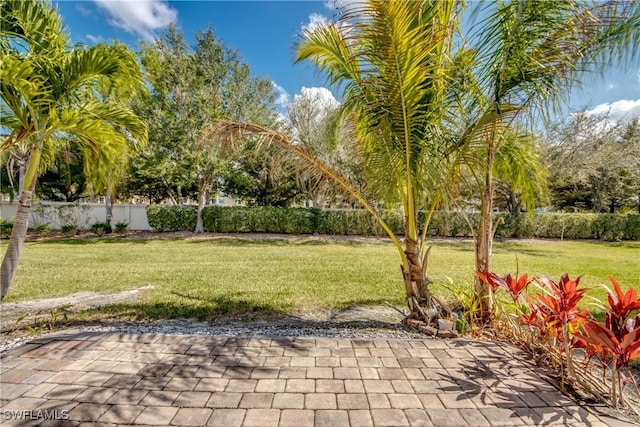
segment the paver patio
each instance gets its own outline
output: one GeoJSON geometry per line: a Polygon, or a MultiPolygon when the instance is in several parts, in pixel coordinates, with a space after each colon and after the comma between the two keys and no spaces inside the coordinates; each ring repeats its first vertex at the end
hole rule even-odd
{"type": "Polygon", "coordinates": [[[315,338],[222,337],[198,335],[133,334],[68,330],[34,340],[1,355],[0,368],[0,420],[3,425],[80,426],[96,425],[255,426],[479,426],[515,426],[548,425],[593,426],[632,425],[597,414],[560,393],[517,348],[502,343],[466,340],[418,340],[315,338]]]}

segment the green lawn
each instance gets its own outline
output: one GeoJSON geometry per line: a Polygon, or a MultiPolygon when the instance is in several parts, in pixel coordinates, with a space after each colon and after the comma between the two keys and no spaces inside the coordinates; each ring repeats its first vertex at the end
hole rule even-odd
{"type": "MultiPolygon", "coordinates": [[[[155,285],[138,304],[119,304],[106,311],[120,314],[150,318],[191,316],[204,318],[221,314],[260,312],[293,312],[346,307],[356,304],[404,304],[398,254],[390,243],[371,242],[319,241],[306,238],[270,241],[227,238],[217,239],[170,239],[136,240],[116,239],[72,239],[26,243],[16,278],[5,301],[10,302],[34,298],[60,296],[81,291],[115,292],[147,285],[155,285]]],[[[632,286],[640,290],[640,242],[611,243],[564,241],[510,241],[496,244],[493,259],[494,270],[500,273],[515,272],[517,256],[520,272],[547,276],[555,280],[565,271],[572,276],[583,275],[582,283],[588,286],[609,283],[607,276],[614,275],[624,287],[632,286]]],[[[473,269],[473,246],[471,242],[435,241],[428,268],[436,292],[447,293],[440,285],[452,278],[456,286],[471,285],[473,269]]],[[[604,291],[596,289],[589,294],[602,299],[604,291]]],[[[2,255],[7,241],[2,241],[2,255]]]]}

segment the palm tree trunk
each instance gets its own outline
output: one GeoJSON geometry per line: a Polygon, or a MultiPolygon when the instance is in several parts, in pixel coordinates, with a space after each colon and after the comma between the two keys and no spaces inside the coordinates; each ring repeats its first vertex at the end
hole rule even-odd
{"type": "MultiPolygon", "coordinates": [[[[490,145],[487,155],[487,168],[485,176],[485,183],[482,195],[481,210],[480,214],[479,227],[475,244],[476,270],[481,272],[490,271],[493,239],[493,200],[495,185],[493,178],[493,167],[495,159],[495,149],[490,145]]],[[[489,321],[492,308],[492,304],[489,286],[476,277],[475,280],[475,292],[476,296],[480,301],[480,319],[484,323],[489,321]]]]}
{"type": "Polygon", "coordinates": [[[25,188],[21,190],[21,194],[12,231],[7,249],[0,270],[0,300],[3,300],[8,291],[16,271],[22,250],[28,227],[29,218],[31,213],[33,192],[35,187],[41,154],[41,149],[33,149],[25,176],[25,188]]]}
{"type": "Polygon", "coordinates": [[[18,190],[16,193],[16,197],[21,192],[23,188],[25,175],[26,171],[26,163],[25,159],[22,158],[18,160],[19,171],[18,190]]]}
{"type": "Polygon", "coordinates": [[[113,207],[113,199],[110,190],[107,190],[105,197],[106,219],[106,221],[107,227],[105,231],[107,234],[112,232],[113,207]]]}
{"type": "Polygon", "coordinates": [[[201,180],[200,190],[198,195],[198,199],[197,220],[196,227],[194,231],[195,234],[199,234],[204,232],[203,210],[206,202],[209,184],[206,180],[201,180]]]}

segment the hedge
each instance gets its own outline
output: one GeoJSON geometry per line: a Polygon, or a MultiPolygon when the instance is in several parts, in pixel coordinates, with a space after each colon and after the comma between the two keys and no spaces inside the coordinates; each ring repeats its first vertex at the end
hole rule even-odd
{"type": "MultiPolygon", "coordinates": [[[[385,232],[366,210],[324,210],[301,208],[261,207],[229,207],[207,206],[203,212],[204,226],[206,231],[224,233],[260,232],[294,234],[312,234],[385,236],[385,232]]],[[[496,213],[494,219],[500,221],[495,236],[506,238],[522,237],[615,240],[640,240],[640,215],[636,214],[547,213],[533,216],[496,213]]],[[[147,208],[147,218],[150,225],[155,231],[192,231],[196,226],[196,207],[179,205],[166,206],[152,205],[147,208]]],[[[438,211],[432,216],[427,234],[431,236],[456,237],[470,237],[469,223],[476,227],[479,220],[478,213],[467,213],[438,211]]],[[[402,234],[403,228],[402,216],[397,212],[385,212],[383,217],[395,234],[402,234]]],[[[419,215],[419,223],[424,222],[424,212],[419,215]]]]}
{"type": "Polygon", "coordinates": [[[195,228],[197,216],[197,207],[188,205],[173,205],[169,206],[155,205],[149,205],[146,209],[148,222],[152,229],[158,231],[191,231],[195,228]]]}

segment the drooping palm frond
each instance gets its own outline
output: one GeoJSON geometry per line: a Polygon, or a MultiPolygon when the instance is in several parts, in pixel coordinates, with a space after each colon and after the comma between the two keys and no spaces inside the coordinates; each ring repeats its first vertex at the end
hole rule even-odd
{"type": "Polygon", "coordinates": [[[548,201],[547,172],[543,164],[537,138],[533,133],[520,130],[516,128],[506,135],[496,154],[496,160],[494,168],[496,179],[511,187],[519,195],[522,206],[526,208],[531,214],[537,203],[548,201]]]}
{"type": "Polygon", "coordinates": [[[390,228],[382,218],[379,212],[363,194],[358,187],[351,182],[350,178],[322,160],[306,147],[289,139],[286,135],[276,131],[270,130],[256,124],[221,121],[205,130],[200,139],[202,144],[214,142],[218,144],[221,151],[227,154],[237,151],[237,142],[252,137],[259,138],[258,149],[261,144],[279,147],[292,155],[286,160],[301,163],[300,167],[304,169],[307,174],[312,175],[319,180],[329,180],[340,187],[346,193],[355,199],[377,219],[402,254],[401,245],[390,228]]]}

